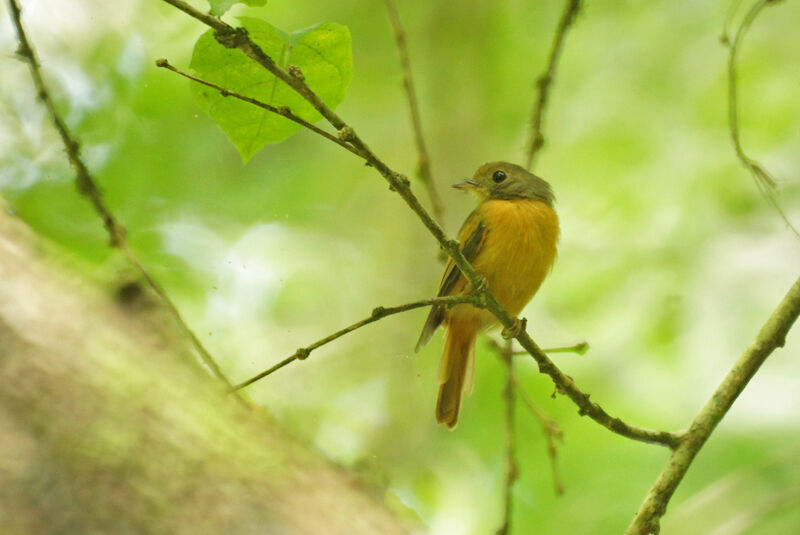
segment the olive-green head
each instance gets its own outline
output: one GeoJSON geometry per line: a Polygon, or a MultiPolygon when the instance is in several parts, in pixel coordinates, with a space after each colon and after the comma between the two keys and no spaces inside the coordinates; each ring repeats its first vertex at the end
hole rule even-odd
{"type": "Polygon", "coordinates": [[[491,162],[483,165],[477,170],[472,178],[464,180],[453,185],[456,188],[475,192],[482,200],[489,199],[514,199],[527,198],[540,200],[552,206],[555,198],[549,183],[520,166],[506,162],[491,162]]]}

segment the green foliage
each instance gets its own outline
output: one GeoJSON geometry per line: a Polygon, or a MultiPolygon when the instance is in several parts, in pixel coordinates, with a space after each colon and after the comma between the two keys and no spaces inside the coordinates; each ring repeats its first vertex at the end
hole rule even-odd
{"type": "MultiPolygon", "coordinates": [[[[588,3],[566,43],[545,124],[546,144],[535,170],[554,185],[563,231],[556,267],[524,314],[540,346],[567,345],[587,338],[592,348],[585,356],[555,355],[555,361],[611,413],[638,424],[675,430],[687,425],[797,275],[800,249],[735,159],[727,128],[726,50],[716,39],[731,2],[660,2],[649,3],[588,3]]],[[[306,131],[263,149],[246,166],[217,126],[187,95],[185,82],[151,63],[163,56],[181,66],[204,26],[159,2],[131,2],[138,16],[120,23],[110,2],[87,0],[109,25],[83,23],[81,39],[64,39],[74,50],[40,42],[39,53],[61,109],[82,141],[89,165],[147,267],[176,299],[189,322],[236,380],[244,379],[381,306],[398,304],[433,294],[442,271],[431,236],[377,174],[341,148],[306,131]],[[140,37],[144,43],[136,78],[119,78],[117,54],[140,37]],[[89,93],[67,92],[50,64],[84,74],[89,93]],[[107,159],[90,157],[107,146],[107,159]]],[[[250,388],[248,392],[303,440],[311,441],[339,464],[364,467],[437,533],[490,534],[499,525],[503,459],[503,368],[483,342],[478,347],[475,393],[464,401],[463,419],[454,433],[436,426],[432,417],[442,333],[417,356],[412,348],[427,313],[421,309],[375,323],[335,342],[250,388]]],[[[445,201],[445,227],[452,236],[475,202],[447,186],[489,159],[521,159],[536,78],[544,64],[562,2],[483,2],[461,10],[456,3],[400,3],[435,180],[445,201]]],[[[718,533],[731,515],[757,514],[747,535],[798,534],[800,419],[796,397],[800,328],[769,360],[698,457],[670,506],[662,533],[687,535],[718,533]]],[[[518,377],[530,397],[560,422],[566,436],[558,451],[567,494],[555,497],[541,427],[522,405],[516,413],[521,479],[515,487],[513,534],[621,534],[668,455],[666,450],[621,439],[584,418],[539,374],[530,359],[519,359],[518,377]]],[[[59,139],[39,107],[24,63],[4,62],[0,131],[0,188],[17,214],[39,232],[107,271],[108,247],[100,221],[77,191],[59,139]],[[30,180],[15,169],[38,169],[30,180]]],[[[800,125],[799,73],[790,69],[800,52],[800,2],[783,2],[757,20],[742,50],[739,74],[744,146],[782,181],[780,200],[793,221],[800,222],[800,125]]],[[[349,27],[357,66],[341,113],[379,155],[400,172],[413,173],[416,158],[394,45],[383,4],[374,2],[268,2],[266,18],[278,28],[303,28],[318,20],[335,20],[349,27]]],[[[220,106],[234,105],[267,121],[255,107],[220,98],[220,106]]]]}
{"type": "Polygon", "coordinates": [[[266,0],[208,0],[211,7],[211,11],[214,15],[221,16],[237,3],[241,3],[250,6],[262,6],[266,4],[266,0]]]}
{"type": "MultiPolygon", "coordinates": [[[[323,23],[289,34],[260,19],[243,16],[240,20],[255,42],[283,68],[292,63],[301,69],[309,86],[330,106],[334,108],[343,101],[347,87],[352,76],[352,55],[350,34],[347,27],[333,23],[323,23]]],[[[227,49],[216,41],[213,31],[208,31],[198,38],[190,66],[203,78],[276,107],[287,106],[297,115],[312,123],[322,118],[312,106],[288,86],[238,50],[227,49]]],[[[266,144],[280,142],[299,130],[300,126],[280,116],[233,98],[222,96],[218,91],[195,83],[192,88],[198,103],[219,125],[238,149],[244,161],[248,160],[266,144]]]]}

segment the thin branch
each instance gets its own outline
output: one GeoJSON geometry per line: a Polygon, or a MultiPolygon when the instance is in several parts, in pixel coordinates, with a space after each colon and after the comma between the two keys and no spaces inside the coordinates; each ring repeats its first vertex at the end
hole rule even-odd
{"type": "MultiPolygon", "coordinates": [[[[548,354],[553,353],[573,353],[579,355],[583,355],[590,349],[589,343],[584,341],[571,346],[562,346],[542,349],[543,352],[548,354]]],[[[517,350],[512,353],[516,356],[521,355],[528,355],[529,353],[524,350],[517,350]]]]}
{"type": "Polygon", "coordinates": [[[80,155],[80,142],[72,135],[55,106],[54,102],[43,79],[38,58],[24,30],[21,20],[21,10],[15,0],[9,0],[9,4],[13,23],[16,29],[19,43],[17,54],[28,63],[32,79],[37,91],[37,96],[47,109],[51,119],[63,142],[69,161],[76,173],[76,183],[78,191],[89,200],[102,220],[110,239],[110,245],[121,250],[131,265],[144,278],[172,315],[179,327],[189,339],[203,361],[217,378],[230,387],[230,383],[210,353],[202,344],[183,318],[176,306],[164,290],[145,269],[127,242],[126,230],[118,221],[106,204],[101,192],[80,155]]]}
{"type": "Polygon", "coordinates": [[[626,535],[638,535],[657,534],[659,530],[659,522],[666,510],[667,504],[687,471],[694,458],[724,416],[766,359],[776,349],[785,345],[785,337],[800,314],[800,278],[798,278],[757,335],[755,339],[740,357],[708,401],[693,420],[685,437],[674,451],[665,467],[655,482],[626,532],[626,535]]]}
{"type": "MultiPolygon", "coordinates": [[[[129,263],[145,280],[162,302],[172,316],[176,323],[198,353],[205,365],[209,367],[213,374],[229,388],[233,385],[217,363],[215,358],[203,344],[185,320],[174,302],[169,296],[165,290],[150,274],[126,242],[124,241],[119,245],[129,263]]],[[[249,403],[240,395],[238,399],[249,407],[249,403]]]]}
{"type": "Polygon", "coordinates": [[[730,134],[737,157],[741,163],[751,174],[760,193],[770,203],[794,234],[800,237],[800,232],[790,221],[778,203],[776,191],[777,182],[764,166],[746,154],[741,144],[738,111],[737,56],[744,37],[757,16],[767,6],[776,4],[779,0],[759,0],[750,9],[744,17],[736,33],[733,43],[730,43],[727,33],[727,19],[723,30],[722,41],[725,45],[730,45],[728,67],[728,109],[730,134]]]}
{"type": "Polygon", "coordinates": [[[567,32],[573,24],[581,7],[581,0],[566,0],[565,5],[552,44],[545,72],[537,79],[537,98],[530,121],[530,136],[526,159],[526,169],[530,170],[533,165],[535,156],[544,144],[544,138],[542,130],[542,126],[549,95],[549,91],[555,75],[557,64],[567,32]]]}
{"type": "Polygon", "coordinates": [[[515,377],[513,383],[515,390],[525,405],[541,425],[547,444],[547,451],[551,466],[555,494],[560,495],[564,494],[564,488],[557,461],[558,452],[556,442],[563,439],[563,433],[557,421],[553,419],[534,403],[526,393],[524,389],[519,383],[515,377]]]}
{"type": "MultiPolygon", "coordinates": [[[[683,437],[682,433],[655,430],[644,428],[629,424],[618,418],[610,415],[598,404],[590,400],[590,395],[579,389],[572,378],[562,372],[542,351],[531,338],[527,332],[523,329],[516,338],[522,347],[527,350],[538,365],[539,372],[546,374],[551,378],[557,387],[557,391],[566,395],[579,407],[578,414],[588,416],[601,425],[615,433],[628,438],[648,443],[656,443],[675,449],[681,442],[683,437]]],[[[507,318],[502,318],[501,323],[505,324],[507,318]]]]}
{"type": "Polygon", "coordinates": [[[505,424],[506,478],[504,486],[504,510],[502,523],[496,535],[506,535],[510,532],[512,508],[513,504],[512,494],[513,486],[519,476],[519,468],[515,456],[515,437],[514,416],[515,400],[513,364],[512,340],[508,339],[504,347],[499,348],[498,355],[504,364],[506,371],[506,383],[502,394],[505,407],[505,424]]]}
{"type": "Polygon", "coordinates": [[[438,304],[444,304],[448,306],[464,303],[469,303],[480,307],[478,297],[468,294],[467,295],[447,296],[421,300],[394,307],[376,307],[369,316],[323,338],[306,347],[300,348],[292,355],[270,368],[232,387],[233,392],[244,388],[269,375],[296,360],[305,360],[314,350],[358,329],[388,316],[415,309],[438,304]]]}
{"type": "Polygon", "coordinates": [[[435,218],[441,225],[444,221],[443,205],[432,177],[430,161],[423,135],[421,118],[414,85],[406,41],[406,35],[395,5],[394,0],[386,0],[386,6],[393,29],[403,75],[403,82],[409,106],[418,158],[418,171],[419,177],[425,186],[430,199],[435,218]]]}
{"type": "MultiPolygon", "coordinates": [[[[563,433],[557,421],[553,419],[535,404],[527,395],[513,373],[507,375],[507,379],[520,397],[525,405],[540,424],[546,439],[548,456],[550,459],[555,492],[559,495],[563,494],[564,490],[557,464],[557,452],[556,441],[563,439],[563,433]]],[[[508,352],[511,348],[508,346],[504,347],[494,339],[488,338],[488,346],[505,362],[505,358],[508,352]]],[[[523,353],[511,350],[512,357],[523,353]]],[[[529,355],[525,351],[523,355],[529,355]]],[[[554,348],[557,349],[567,349],[565,348],[554,348]]],[[[543,350],[546,352],[551,350],[543,350]]]]}
{"type": "Polygon", "coordinates": [[[290,108],[286,106],[276,107],[251,97],[246,96],[185,72],[173,66],[165,59],[160,59],[156,61],[156,66],[160,68],[164,68],[188,79],[216,90],[224,97],[231,97],[251,104],[273,113],[284,117],[335,143],[359,157],[363,158],[359,152],[347,143],[341,140],[332,134],[323,130],[293,113],[290,108]]]}
{"type": "Polygon", "coordinates": [[[101,193],[98,189],[80,155],[80,144],[71,134],[56,108],[41,74],[40,64],[35,51],[29,41],[21,21],[21,9],[17,4],[16,0],[8,0],[13,22],[16,29],[19,45],[16,52],[18,57],[28,63],[31,76],[37,91],[37,96],[46,108],[51,120],[59,134],[64,145],[68,159],[76,174],[76,183],[78,191],[89,200],[100,217],[108,233],[112,247],[119,247],[125,243],[126,232],[105,205],[101,193]]]}
{"type": "Polygon", "coordinates": [[[590,401],[589,395],[580,390],[572,379],[563,373],[538,347],[521,325],[520,321],[508,314],[485,285],[485,279],[478,274],[462,254],[460,244],[457,240],[448,238],[442,229],[424,208],[412,191],[407,177],[393,170],[373,153],[369,147],[346,122],[324,103],[316,93],[307,85],[300,69],[292,65],[283,69],[250,39],[245,29],[232,27],[218,19],[195,9],[181,0],[163,0],[215,29],[217,40],[226,47],[238,49],[287,84],[310,103],[338,132],[338,137],[352,145],[367,162],[379,172],[389,184],[391,190],[397,192],[434,237],[471,285],[476,302],[471,304],[489,310],[504,328],[513,333],[518,341],[538,363],[540,372],[548,375],[555,383],[579,408],[579,414],[586,415],[617,434],[640,441],[663,444],[672,448],[677,447],[681,437],[675,433],[645,429],[628,424],[610,415],[597,404],[590,401]]]}

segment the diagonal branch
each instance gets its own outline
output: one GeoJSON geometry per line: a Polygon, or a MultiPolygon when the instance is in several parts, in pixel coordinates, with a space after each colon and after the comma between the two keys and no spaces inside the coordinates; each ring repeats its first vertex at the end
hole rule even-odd
{"type": "Polygon", "coordinates": [[[581,0],[566,0],[564,8],[552,44],[546,69],[536,82],[538,95],[532,114],[530,124],[531,126],[529,144],[526,157],[526,169],[531,170],[535,157],[544,144],[544,137],[542,131],[542,126],[549,95],[549,91],[555,75],[557,64],[567,32],[573,24],[581,7],[581,0]]]}
{"type": "MultiPolygon", "coordinates": [[[[572,378],[561,371],[538,346],[532,339],[525,329],[521,329],[516,339],[520,344],[537,363],[539,372],[547,375],[552,379],[560,393],[564,393],[578,406],[580,415],[589,417],[601,425],[615,433],[628,438],[648,443],[655,443],[667,446],[674,450],[680,444],[683,437],[682,433],[653,430],[629,424],[618,418],[610,415],[598,404],[590,400],[590,395],[579,389],[572,378]]],[[[513,329],[513,320],[504,309],[489,309],[503,325],[511,324],[513,329]]]]}
{"type": "Polygon", "coordinates": [[[37,91],[37,95],[47,109],[51,119],[62,140],[70,163],[75,171],[77,190],[91,202],[95,210],[101,218],[109,236],[111,246],[121,250],[130,264],[145,280],[171,314],[182,331],[189,339],[203,361],[217,378],[230,388],[231,384],[210,353],[202,344],[183,318],[178,309],[166,292],[146,270],[128,244],[125,230],[108,207],[101,192],[81,157],[79,141],[72,135],[55,106],[54,102],[42,77],[39,61],[22,25],[20,8],[15,0],[9,0],[13,24],[16,28],[19,44],[17,55],[28,63],[32,79],[37,91]]]}
{"type": "Polygon", "coordinates": [[[403,83],[407,97],[414,133],[415,142],[418,155],[418,172],[421,180],[425,186],[432,205],[434,216],[439,223],[443,225],[443,205],[432,178],[430,161],[423,135],[421,118],[417,101],[406,42],[406,35],[393,0],[386,0],[387,9],[393,29],[403,75],[403,83]]]}
{"type": "Polygon", "coordinates": [[[215,17],[197,10],[182,0],[163,0],[215,29],[217,40],[226,47],[238,49],[286,83],[313,106],[339,133],[338,137],[352,145],[365,160],[380,173],[390,186],[416,214],[461,272],[473,288],[476,301],[473,305],[488,309],[508,331],[518,333],[514,336],[538,363],[540,372],[549,375],[554,382],[579,408],[579,414],[588,416],[610,430],[625,437],[651,443],[658,443],[675,449],[680,441],[680,434],[642,428],[628,424],[617,418],[610,416],[601,406],[589,400],[589,395],[578,388],[574,381],[560,370],[538,347],[524,328],[520,328],[520,321],[510,315],[498,302],[486,286],[483,277],[479,276],[463,255],[458,241],[447,237],[442,229],[424,208],[411,190],[408,178],[392,169],[380,159],[346,122],[322,101],[320,97],[307,85],[300,69],[291,65],[286,69],[282,68],[250,39],[245,29],[233,27],[215,17]]]}
{"type": "Polygon", "coordinates": [[[232,387],[233,392],[244,388],[269,375],[296,360],[305,360],[314,350],[358,329],[388,316],[423,307],[440,304],[450,306],[462,303],[470,303],[479,307],[478,299],[473,295],[457,295],[421,300],[393,307],[376,307],[369,316],[321,339],[308,346],[299,349],[292,355],[268,369],[232,387]]]}
{"type": "Polygon", "coordinates": [[[727,33],[727,21],[722,37],[722,42],[730,47],[728,66],[728,110],[730,134],[737,157],[741,163],[751,174],[761,195],[770,203],[794,234],[800,237],[800,231],[790,221],[778,202],[776,192],[776,181],[763,165],[746,154],[741,144],[738,111],[737,58],[740,47],[745,35],[756,18],[765,7],[775,4],[781,0],[758,0],[745,15],[736,33],[733,43],[731,45],[727,33]]]}
{"type": "Polygon", "coordinates": [[[18,57],[28,63],[31,76],[37,91],[37,96],[46,108],[51,120],[63,142],[68,159],[75,172],[76,184],[78,191],[88,199],[102,220],[109,236],[111,247],[122,247],[126,239],[126,232],[106,206],[101,193],[97,187],[80,155],[80,144],[72,135],[56,108],[41,74],[40,64],[34,49],[28,39],[21,22],[21,9],[17,4],[16,0],[8,0],[13,22],[16,29],[19,45],[16,52],[18,57]]]}
{"type": "Polygon", "coordinates": [[[667,464],[655,482],[626,532],[626,535],[645,535],[658,532],[660,519],[666,511],[667,504],[687,471],[694,458],[724,416],[766,359],[776,349],[785,345],[785,337],[800,314],[800,279],[799,277],[757,335],[755,339],[740,357],[711,397],[692,422],[684,439],[672,454],[667,464]]]}

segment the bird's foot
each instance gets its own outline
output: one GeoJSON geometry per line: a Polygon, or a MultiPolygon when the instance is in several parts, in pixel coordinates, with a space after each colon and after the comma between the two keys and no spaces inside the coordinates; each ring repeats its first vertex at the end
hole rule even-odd
{"type": "Polygon", "coordinates": [[[525,328],[527,321],[525,318],[521,319],[515,318],[513,324],[511,328],[504,328],[501,333],[502,338],[507,340],[509,339],[516,338],[519,334],[525,328]]]}

